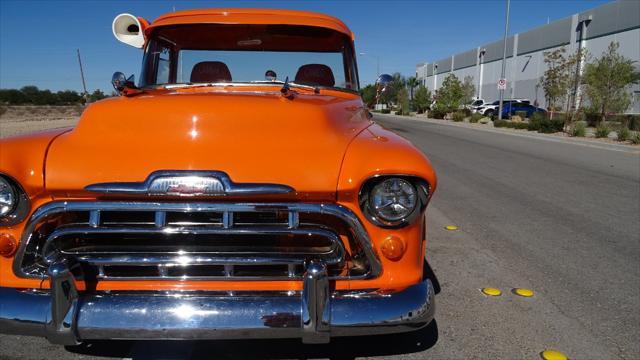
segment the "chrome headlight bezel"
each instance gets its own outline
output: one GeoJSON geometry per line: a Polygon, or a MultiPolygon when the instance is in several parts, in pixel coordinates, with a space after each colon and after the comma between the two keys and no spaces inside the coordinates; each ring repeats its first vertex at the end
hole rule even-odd
{"type": "Polygon", "coordinates": [[[14,201],[9,210],[5,215],[0,216],[0,226],[11,226],[19,223],[25,219],[29,211],[29,199],[25,191],[15,179],[3,173],[0,173],[0,177],[10,188],[13,193],[14,201]]]}
{"type": "Polygon", "coordinates": [[[384,174],[375,176],[365,181],[362,186],[359,193],[359,204],[363,213],[368,220],[379,227],[388,228],[402,228],[412,223],[422,212],[425,208],[429,200],[430,187],[427,181],[419,177],[407,175],[384,174]],[[392,220],[386,219],[378,213],[371,203],[371,196],[372,190],[378,185],[393,178],[399,179],[410,184],[415,190],[417,199],[414,207],[407,215],[401,218],[392,220]]]}

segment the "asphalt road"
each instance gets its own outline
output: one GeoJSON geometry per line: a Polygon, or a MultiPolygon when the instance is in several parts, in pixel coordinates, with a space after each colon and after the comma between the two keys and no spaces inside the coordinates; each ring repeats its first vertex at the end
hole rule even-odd
{"type": "Polygon", "coordinates": [[[304,346],[295,340],[203,342],[107,342],[66,349],[48,344],[45,340],[22,337],[0,336],[0,357],[5,358],[165,358],[349,358],[358,357],[456,359],[476,358],[499,359],[536,359],[544,349],[558,349],[573,359],[640,359],[640,182],[640,155],[636,152],[616,151],[569,143],[517,136],[386,116],[378,121],[411,141],[429,156],[439,176],[439,188],[428,210],[429,236],[428,258],[442,288],[437,298],[436,324],[416,334],[342,339],[328,345],[304,346]],[[518,297],[509,291],[516,287],[531,288],[536,294],[531,298],[518,297]],[[478,290],[487,286],[503,290],[501,297],[487,297],[478,290]],[[444,225],[458,225],[459,231],[446,231],[444,225]]]}

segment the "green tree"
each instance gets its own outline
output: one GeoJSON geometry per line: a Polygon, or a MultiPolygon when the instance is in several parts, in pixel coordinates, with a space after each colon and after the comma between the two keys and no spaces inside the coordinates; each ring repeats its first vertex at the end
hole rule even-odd
{"type": "Polygon", "coordinates": [[[437,109],[447,112],[452,112],[458,110],[464,98],[464,94],[461,81],[453,74],[449,74],[444,80],[441,87],[438,90],[436,106],[437,109]]]}
{"type": "Polygon", "coordinates": [[[583,76],[586,93],[590,103],[590,109],[595,113],[600,114],[601,121],[605,121],[608,113],[624,112],[629,106],[631,101],[631,95],[629,91],[629,86],[640,81],[640,73],[635,69],[633,61],[618,53],[619,44],[616,42],[611,42],[607,50],[603,53],[601,57],[593,62],[586,65],[583,76]]]}
{"type": "Polygon", "coordinates": [[[559,108],[559,102],[566,95],[570,85],[570,81],[567,75],[567,64],[566,49],[563,47],[555,50],[544,52],[544,61],[547,67],[540,81],[542,88],[545,93],[545,97],[547,102],[547,106],[551,112],[559,108]]]}
{"type": "Polygon", "coordinates": [[[414,95],[414,105],[418,113],[423,113],[429,108],[432,99],[432,95],[430,91],[424,85],[419,85],[414,95]]]}
{"type": "Polygon", "coordinates": [[[107,97],[100,89],[96,89],[94,92],[89,95],[89,98],[91,102],[94,102],[103,99],[107,97]]]}
{"type": "Polygon", "coordinates": [[[476,88],[474,84],[474,80],[473,76],[469,75],[465,76],[461,85],[463,94],[463,98],[462,100],[463,104],[469,104],[472,102],[476,92],[476,88]]]}
{"type": "Polygon", "coordinates": [[[40,94],[41,92],[37,86],[29,85],[30,86],[25,86],[20,89],[20,92],[23,93],[26,99],[26,103],[32,104],[36,104],[40,102],[40,94]]]}
{"type": "Polygon", "coordinates": [[[57,91],[56,95],[58,99],[61,104],[70,105],[80,103],[81,99],[81,96],[76,91],[66,90],[64,91],[57,91]]]}
{"type": "Polygon", "coordinates": [[[359,90],[364,103],[368,106],[370,106],[375,103],[376,99],[376,90],[375,85],[370,84],[359,90]]]}
{"type": "Polygon", "coordinates": [[[552,51],[544,52],[544,61],[547,67],[543,75],[540,80],[540,84],[544,91],[547,105],[552,115],[555,110],[561,109],[563,104],[566,105],[566,112],[569,113],[571,104],[571,89],[580,83],[579,73],[577,69],[578,64],[588,57],[585,49],[577,50],[574,54],[566,55],[566,49],[563,47],[552,51]]]}
{"type": "Polygon", "coordinates": [[[28,103],[29,99],[27,97],[24,93],[17,89],[0,89],[0,103],[4,103],[10,105],[20,105],[28,103]]]}
{"type": "Polygon", "coordinates": [[[405,87],[401,87],[397,92],[397,103],[399,110],[400,114],[404,115],[408,115],[410,112],[410,102],[408,93],[405,87]]]}

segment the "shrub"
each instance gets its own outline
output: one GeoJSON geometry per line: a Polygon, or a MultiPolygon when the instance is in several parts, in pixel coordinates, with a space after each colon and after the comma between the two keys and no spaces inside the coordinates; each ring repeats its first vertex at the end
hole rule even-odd
{"type": "Polygon", "coordinates": [[[626,141],[630,139],[631,135],[629,129],[623,126],[617,133],[617,140],[620,141],[626,141]]]}
{"type": "Polygon", "coordinates": [[[0,116],[4,114],[4,112],[5,114],[8,108],[5,106],[0,106],[0,116]]]}
{"type": "Polygon", "coordinates": [[[533,114],[527,127],[529,131],[537,131],[541,133],[549,133],[562,132],[564,129],[564,119],[554,119],[552,120],[547,117],[545,113],[537,112],[533,114]]]}
{"type": "Polygon", "coordinates": [[[571,130],[571,135],[575,137],[585,137],[586,135],[586,123],[582,121],[577,121],[573,126],[571,130]]]}
{"type": "Polygon", "coordinates": [[[482,117],[478,122],[481,124],[489,124],[487,123],[491,122],[491,118],[487,117],[482,117]]]}
{"type": "Polygon", "coordinates": [[[505,120],[501,120],[497,119],[492,123],[494,123],[494,127],[502,128],[503,127],[509,127],[509,122],[505,120]]]}
{"type": "Polygon", "coordinates": [[[541,126],[538,132],[543,133],[551,133],[562,132],[564,129],[564,120],[558,119],[545,119],[541,122],[541,126]]]}
{"type": "Polygon", "coordinates": [[[452,118],[452,120],[455,122],[461,122],[463,121],[465,117],[465,113],[461,111],[460,111],[453,113],[452,118]]]}
{"type": "Polygon", "coordinates": [[[528,126],[528,130],[531,131],[536,131],[540,130],[542,121],[546,119],[545,113],[535,112],[532,116],[529,122],[528,126]]]}
{"type": "Polygon", "coordinates": [[[472,123],[476,123],[481,119],[483,118],[483,115],[479,113],[473,113],[470,118],[469,121],[472,123]]]}
{"type": "Polygon", "coordinates": [[[636,131],[640,130],[640,115],[632,114],[627,114],[623,115],[617,115],[609,117],[610,121],[618,122],[623,126],[627,127],[630,130],[636,131]]]}
{"type": "Polygon", "coordinates": [[[638,145],[640,145],[640,132],[636,132],[631,138],[632,143],[638,145]]]}
{"type": "Polygon", "coordinates": [[[521,123],[512,123],[514,128],[517,129],[527,129],[528,131],[529,124],[524,122],[519,122],[521,123]]]}
{"type": "Polygon", "coordinates": [[[383,108],[385,109],[381,109],[380,112],[383,114],[390,114],[391,112],[391,110],[387,108],[383,108]]]}
{"type": "Polygon", "coordinates": [[[595,134],[596,138],[607,138],[611,130],[607,124],[603,122],[596,128],[596,130],[595,134]]]}
{"type": "Polygon", "coordinates": [[[436,119],[444,119],[445,115],[447,114],[446,111],[440,108],[436,107],[436,108],[430,111],[430,117],[436,119]]]}
{"type": "Polygon", "coordinates": [[[467,108],[462,108],[464,109],[459,110],[463,113],[464,117],[467,117],[471,115],[472,114],[471,110],[467,108]]]}

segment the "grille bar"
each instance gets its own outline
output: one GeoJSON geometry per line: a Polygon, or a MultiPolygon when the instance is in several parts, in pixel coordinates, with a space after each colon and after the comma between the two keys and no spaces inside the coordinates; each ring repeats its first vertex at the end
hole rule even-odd
{"type": "Polygon", "coordinates": [[[70,257],[95,267],[96,277],[103,279],[131,279],[178,278],[188,280],[209,279],[236,279],[269,280],[299,278],[308,260],[318,259],[333,267],[332,279],[351,278],[369,278],[378,276],[381,269],[366,232],[357,217],[345,207],[334,204],[283,203],[221,203],[127,202],[121,201],[65,202],[59,201],[44,205],[35,211],[27,224],[14,264],[14,270],[20,277],[41,278],[47,275],[42,271],[50,263],[61,256],[70,257]],[[316,221],[325,218],[336,219],[345,224],[340,236],[330,225],[316,221]],[[182,242],[184,249],[163,249],[172,237],[182,242]],[[43,235],[42,227],[59,220],[57,227],[43,235]],[[241,239],[240,243],[249,245],[237,246],[230,242],[235,237],[247,237],[254,240],[241,239]],[[346,252],[343,242],[344,236],[354,241],[346,252]],[[123,247],[120,252],[109,239],[118,239],[123,247]],[[69,214],[85,214],[71,220],[66,219],[69,214]],[[275,245],[260,247],[260,241],[275,245]],[[349,272],[352,265],[356,273],[349,272]],[[216,242],[222,238],[222,246],[216,242]],[[315,243],[323,246],[308,246],[315,243]]]}

